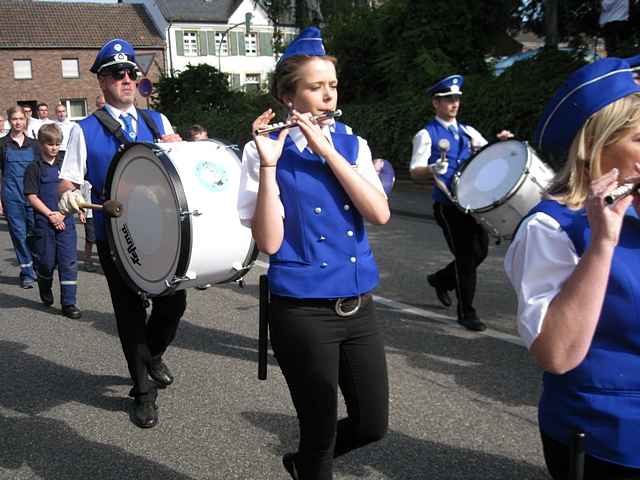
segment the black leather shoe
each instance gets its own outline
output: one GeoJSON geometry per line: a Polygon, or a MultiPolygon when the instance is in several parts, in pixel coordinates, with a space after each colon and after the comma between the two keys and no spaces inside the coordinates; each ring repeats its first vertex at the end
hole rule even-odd
{"type": "Polygon", "coordinates": [[[459,317],[458,322],[467,329],[473,331],[483,331],[486,329],[486,325],[481,321],[479,319],[476,315],[470,315],[472,316],[459,317]]]}
{"type": "Polygon", "coordinates": [[[46,285],[43,281],[38,280],[39,295],[43,304],[47,306],[51,306],[54,302],[53,292],[52,292],[50,284],[46,285]]]}
{"type": "Polygon", "coordinates": [[[174,381],[174,377],[171,372],[163,361],[161,357],[153,358],[148,368],[148,372],[150,377],[157,383],[161,386],[164,387],[171,385],[174,381]]]}
{"type": "Polygon", "coordinates": [[[451,299],[447,290],[441,287],[436,283],[435,279],[435,275],[428,275],[427,280],[430,286],[431,286],[435,289],[438,300],[446,307],[450,307],[452,303],[451,299]]]}
{"type": "Polygon", "coordinates": [[[299,480],[299,476],[296,468],[295,461],[295,454],[290,452],[285,454],[282,459],[282,464],[283,462],[284,467],[290,475],[293,480],[299,480]]]}
{"type": "Polygon", "coordinates": [[[151,428],[157,425],[159,420],[158,417],[158,408],[154,400],[141,400],[137,397],[130,405],[129,412],[130,418],[133,423],[140,428],[151,428]]]}
{"type": "Polygon", "coordinates": [[[77,319],[81,318],[82,314],[80,310],[74,305],[63,305],[62,308],[62,314],[67,317],[73,319],[77,319]]]}

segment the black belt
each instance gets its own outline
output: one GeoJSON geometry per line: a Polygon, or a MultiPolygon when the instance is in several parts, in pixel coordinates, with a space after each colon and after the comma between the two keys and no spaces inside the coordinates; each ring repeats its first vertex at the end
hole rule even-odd
{"type": "Polygon", "coordinates": [[[339,317],[349,317],[357,313],[363,304],[367,301],[371,299],[371,294],[367,293],[356,296],[327,299],[304,299],[292,297],[281,296],[273,294],[271,296],[271,301],[279,303],[312,307],[331,307],[339,317]]]}

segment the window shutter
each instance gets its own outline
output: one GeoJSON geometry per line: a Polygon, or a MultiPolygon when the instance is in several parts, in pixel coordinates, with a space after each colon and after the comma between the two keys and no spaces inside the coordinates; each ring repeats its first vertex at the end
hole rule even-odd
{"type": "Polygon", "coordinates": [[[231,88],[232,90],[236,90],[240,89],[240,74],[232,73],[231,76],[231,88]]]}
{"type": "Polygon", "coordinates": [[[197,34],[197,39],[198,55],[201,56],[206,56],[207,54],[207,39],[206,32],[202,31],[198,31],[197,34]]]}
{"type": "Polygon", "coordinates": [[[184,40],[183,31],[179,30],[175,30],[175,37],[176,51],[178,56],[184,56],[184,40]]]}
{"type": "Polygon", "coordinates": [[[245,38],[244,33],[242,33],[236,32],[237,37],[238,41],[238,49],[239,55],[243,55],[242,56],[246,55],[245,38]]]}
{"type": "Polygon", "coordinates": [[[207,31],[206,33],[207,37],[208,53],[208,55],[215,56],[216,54],[216,49],[215,32],[213,31],[207,31]]]}
{"type": "Polygon", "coordinates": [[[268,32],[260,32],[258,40],[258,54],[261,56],[273,56],[272,34],[268,32]]]}
{"type": "Polygon", "coordinates": [[[237,36],[236,32],[231,32],[227,34],[227,41],[229,53],[231,56],[235,56],[239,55],[238,46],[237,36]]]}

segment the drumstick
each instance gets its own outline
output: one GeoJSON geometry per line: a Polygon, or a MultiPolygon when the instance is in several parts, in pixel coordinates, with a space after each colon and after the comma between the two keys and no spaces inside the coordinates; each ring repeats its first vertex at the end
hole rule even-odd
{"type": "Polygon", "coordinates": [[[103,210],[104,214],[110,217],[119,217],[122,213],[122,203],[116,200],[108,200],[101,204],[94,204],[86,202],[78,202],[78,207],[80,208],[87,209],[85,208],[103,210]]]}

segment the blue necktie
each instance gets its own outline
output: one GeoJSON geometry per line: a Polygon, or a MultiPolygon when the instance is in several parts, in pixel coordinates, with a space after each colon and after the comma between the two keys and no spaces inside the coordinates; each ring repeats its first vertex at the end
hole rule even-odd
{"type": "Polygon", "coordinates": [[[135,139],[136,135],[133,128],[131,115],[126,113],[124,113],[119,116],[125,125],[124,131],[131,139],[135,139]]]}
{"type": "Polygon", "coordinates": [[[458,129],[456,125],[453,124],[449,126],[448,129],[453,136],[455,140],[459,140],[459,134],[458,129]]]}

